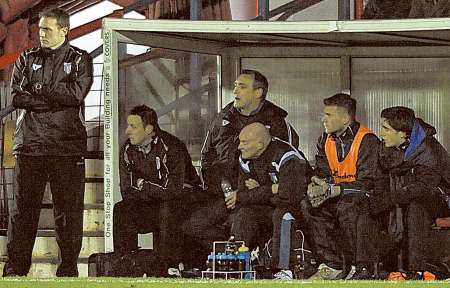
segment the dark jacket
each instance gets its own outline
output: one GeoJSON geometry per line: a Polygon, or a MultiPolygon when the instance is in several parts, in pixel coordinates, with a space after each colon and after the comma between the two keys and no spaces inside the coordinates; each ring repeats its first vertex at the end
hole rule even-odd
{"type": "Polygon", "coordinates": [[[243,207],[254,205],[271,205],[277,207],[293,207],[299,209],[300,203],[306,192],[308,183],[312,173],[312,169],[305,157],[303,153],[287,143],[273,137],[271,142],[264,152],[256,159],[247,160],[239,158],[240,167],[237,197],[237,206],[243,207]],[[249,190],[245,185],[245,181],[251,178],[258,182],[261,186],[249,190]],[[272,194],[272,184],[279,184],[278,190],[278,194],[272,194]]]}
{"type": "Polygon", "coordinates": [[[14,138],[14,150],[15,154],[65,156],[82,155],[86,148],[86,132],[84,120],[84,99],[88,93],[92,84],[93,76],[92,58],[87,52],[72,46],[66,41],[62,46],[54,50],[37,47],[29,49],[22,53],[15,63],[11,85],[12,103],[15,108],[24,109],[18,118],[14,138]]]}
{"type": "MultiPolygon", "coordinates": [[[[360,191],[369,192],[373,189],[375,180],[380,171],[378,165],[378,155],[374,147],[378,147],[380,140],[373,134],[368,134],[363,137],[360,147],[356,166],[357,170],[356,181],[348,183],[339,183],[338,185],[343,189],[362,190],[360,191]]],[[[337,157],[340,162],[346,157],[349,152],[355,136],[360,126],[359,122],[353,122],[341,136],[332,135],[336,142],[337,157]]],[[[318,139],[315,171],[315,175],[321,178],[326,178],[331,183],[333,178],[329,166],[327,157],[325,153],[325,143],[328,135],[324,132],[318,139]]]]}
{"type": "Polygon", "coordinates": [[[413,201],[430,201],[431,197],[441,198],[443,200],[444,196],[443,192],[449,193],[450,185],[450,158],[448,153],[445,149],[433,136],[436,132],[435,128],[418,118],[415,124],[409,141],[397,148],[387,147],[381,144],[379,150],[379,160],[384,176],[377,179],[373,196],[371,202],[371,207],[373,211],[378,212],[388,209],[397,204],[407,204],[413,201]]]}
{"type": "Polygon", "coordinates": [[[198,187],[200,184],[200,180],[193,165],[189,154],[185,144],[180,140],[174,136],[164,131],[159,130],[151,142],[151,150],[146,154],[139,146],[132,145],[128,139],[120,150],[120,182],[122,197],[125,199],[132,199],[164,201],[179,199],[190,196],[184,194],[193,189],[182,189],[187,188],[198,187]],[[142,191],[137,190],[137,180],[140,178],[145,179],[142,191]]]}
{"type": "Polygon", "coordinates": [[[420,18],[441,17],[450,17],[450,0],[412,0],[410,13],[409,16],[411,18],[420,18]]]}
{"type": "Polygon", "coordinates": [[[201,159],[203,180],[210,191],[221,194],[220,189],[220,182],[222,177],[228,178],[231,182],[233,187],[237,187],[237,180],[239,168],[238,160],[239,156],[238,146],[239,144],[239,134],[243,127],[254,122],[259,122],[270,128],[270,134],[274,136],[290,142],[296,147],[298,147],[298,135],[289,123],[285,119],[288,113],[284,110],[269,101],[265,100],[260,108],[249,116],[245,116],[239,113],[233,105],[232,101],[222,110],[211,124],[202,149],[202,155],[201,159]]]}

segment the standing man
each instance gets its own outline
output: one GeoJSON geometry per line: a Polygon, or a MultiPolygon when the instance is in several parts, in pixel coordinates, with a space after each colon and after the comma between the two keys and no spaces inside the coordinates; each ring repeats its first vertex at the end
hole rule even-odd
{"type": "Polygon", "coordinates": [[[160,260],[161,276],[166,276],[168,268],[177,266],[181,261],[183,250],[183,236],[181,232],[180,225],[185,216],[186,205],[181,205],[189,197],[188,193],[196,186],[200,186],[201,182],[196,172],[185,144],[174,136],[160,129],[156,112],[143,104],[132,109],[127,119],[128,126],[125,132],[129,138],[121,148],[120,157],[120,186],[123,200],[115,204],[113,214],[114,251],[120,255],[134,251],[138,249],[138,233],[145,233],[154,232],[156,250],[160,260]]]}
{"type": "Polygon", "coordinates": [[[235,82],[234,89],[235,100],[227,105],[219,114],[210,126],[202,151],[202,174],[204,183],[207,189],[206,201],[202,205],[184,225],[183,229],[186,234],[199,241],[205,249],[212,248],[212,241],[225,239],[227,234],[223,226],[229,215],[229,211],[226,207],[221,186],[222,179],[230,180],[233,190],[237,188],[239,168],[239,153],[238,149],[239,141],[239,134],[243,127],[254,122],[260,122],[270,130],[270,134],[290,143],[298,148],[298,136],[286,119],[287,112],[266,99],[268,88],[268,82],[265,76],[255,70],[243,70],[235,82]]]}
{"type": "Polygon", "coordinates": [[[376,146],[380,143],[378,139],[368,128],[361,125],[355,120],[356,106],[356,101],[347,94],[340,93],[324,100],[323,121],[325,133],[319,138],[317,148],[315,174],[308,188],[308,197],[312,206],[305,213],[306,220],[311,231],[315,248],[320,265],[317,273],[310,278],[315,279],[336,279],[346,275],[347,271],[343,271],[344,264],[341,255],[345,255],[345,266],[356,265],[357,273],[355,277],[369,278],[373,272],[372,267],[375,261],[375,255],[370,255],[376,250],[371,248],[368,234],[369,220],[367,193],[373,189],[375,178],[378,173],[376,146]]]}
{"type": "Polygon", "coordinates": [[[86,150],[86,141],[87,137],[84,120],[84,99],[89,91],[93,80],[92,73],[93,69],[91,57],[87,52],[70,45],[67,36],[69,29],[69,14],[62,9],[51,9],[41,13],[39,23],[40,47],[29,49],[22,53],[15,63],[12,77],[11,90],[14,108],[23,109],[17,120],[13,150],[16,156],[14,202],[11,212],[8,230],[8,261],[4,267],[3,276],[27,276],[31,263],[31,257],[38,226],[40,207],[47,182],[50,182],[54,208],[56,238],[60,249],[61,261],[56,272],[56,276],[78,276],[77,261],[81,247],[83,230],[84,179],[85,175],[83,154],[86,150]]]}
{"type": "Polygon", "coordinates": [[[272,268],[282,271],[274,275],[281,278],[293,278],[289,263],[290,253],[290,239],[292,222],[300,217],[300,203],[306,194],[307,186],[312,170],[303,153],[299,151],[288,143],[270,135],[269,130],[260,123],[252,123],[243,128],[239,136],[240,141],[239,148],[241,155],[239,159],[240,165],[238,188],[226,200],[227,208],[234,210],[231,216],[232,227],[231,232],[237,239],[242,240],[251,248],[257,248],[259,239],[268,240],[271,236],[264,235],[263,231],[270,231],[272,238],[272,268]]]}
{"type": "Polygon", "coordinates": [[[390,227],[401,226],[405,223],[404,231],[391,231],[403,234],[403,239],[399,239],[402,243],[401,247],[406,247],[407,261],[408,265],[406,268],[414,279],[434,279],[434,275],[424,273],[427,269],[426,263],[438,264],[440,259],[434,259],[432,251],[436,251],[436,246],[443,245],[435,242],[431,237],[431,226],[437,218],[450,216],[450,158],[448,153],[442,145],[435,138],[436,129],[415,116],[414,111],[409,108],[398,106],[384,109],[381,113],[382,123],[380,133],[383,143],[380,152],[380,163],[386,175],[381,181],[377,181],[373,201],[374,212],[379,212],[391,210],[391,220],[404,218],[402,222],[397,225],[389,224],[390,227]]]}

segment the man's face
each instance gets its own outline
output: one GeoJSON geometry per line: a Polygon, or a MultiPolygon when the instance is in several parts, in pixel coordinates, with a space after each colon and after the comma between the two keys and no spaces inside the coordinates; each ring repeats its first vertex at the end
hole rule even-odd
{"type": "Polygon", "coordinates": [[[138,145],[142,143],[145,139],[150,136],[153,131],[153,126],[151,125],[146,125],[144,128],[144,124],[142,121],[141,117],[138,115],[129,115],[127,119],[127,124],[126,133],[132,145],[138,145]]]}
{"type": "Polygon", "coordinates": [[[350,121],[350,117],[347,112],[345,108],[336,106],[324,106],[322,120],[326,133],[329,134],[343,130],[350,121]]]}
{"type": "Polygon", "coordinates": [[[54,49],[58,48],[65,40],[66,36],[68,32],[68,27],[60,27],[57,23],[57,19],[53,17],[41,17],[39,23],[39,35],[41,47],[45,48],[54,49]]]}
{"type": "Polygon", "coordinates": [[[395,130],[388,122],[389,121],[383,118],[383,121],[382,126],[380,132],[380,136],[382,139],[386,147],[398,147],[405,142],[406,138],[406,133],[404,132],[395,130]]]}
{"type": "Polygon", "coordinates": [[[239,136],[240,143],[238,147],[238,148],[241,152],[241,155],[243,159],[251,159],[258,158],[260,151],[262,148],[262,143],[257,140],[248,133],[241,133],[239,136]]]}
{"type": "Polygon", "coordinates": [[[262,92],[262,88],[254,89],[253,84],[254,80],[252,75],[245,74],[241,74],[237,79],[234,84],[234,88],[233,92],[235,96],[234,106],[240,110],[248,110],[254,108],[252,107],[257,107],[261,100],[262,92]]]}

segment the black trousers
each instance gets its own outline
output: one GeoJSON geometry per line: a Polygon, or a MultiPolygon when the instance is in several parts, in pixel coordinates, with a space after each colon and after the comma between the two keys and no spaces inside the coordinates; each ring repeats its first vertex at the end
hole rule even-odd
{"type": "Polygon", "coordinates": [[[407,232],[405,241],[403,242],[407,248],[407,256],[408,270],[413,272],[418,271],[424,271],[428,269],[425,263],[439,263],[439,258],[442,257],[442,245],[449,245],[450,241],[443,241],[446,243],[439,243],[441,239],[433,237],[433,232],[431,226],[434,222],[436,218],[450,216],[450,211],[446,206],[444,202],[440,197],[436,196],[437,197],[430,197],[425,201],[414,201],[404,207],[405,214],[404,215],[404,220],[407,232]]]}
{"type": "Polygon", "coordinates": [[[77,260],[81,249],[83,232],[84,190],[85,169],[83,157],[41,156],[30,156],[18,155],[15,171],[15,180],[14,199],[9,218],[7,252],[8,250],[8,261],[4,268],[4,275],[10,274],[27,275],[31,265],[32,251],[36,237],[42,201],[47,181],[49,181],[54,205],[54,212],[56,239],[60,249],[61,263],[58,268],[57,276],[74,276],[78,275],[77,266],[77,260]]]}
{"type": "Polygon", "coordinates": [[[231,211],[227,209],[223,198],[216,198],[214,199],[210,199],[196,207],[192,213],[189,219],[184,222],[182,228],[184,233],[200,245],[203,251],[204,255],[207,255],[212,250],[214,241],[223,241],[229,239],[228,231],[226,224],[231,211]]]}
{"type": "Polygon", "coordinates": [[[309,234],[310,232],[316,256],[320,263],[324,263],[330,267],[339,270],[349,265],[356,265],[357,267],[371,269],[378,258],[377,245],[375,238],[377,225],[371,217],[369,213],[367,198],[361,194],[347,194],[328,200],[316,209],[307,204],[302,207],[309,234]]]}
{"type": "MultiPolygon", "coordinates": [[[[251,205],[253,206],[241,207],[236,208],[236,211],[233,211],[230,217],[231,221],[231,232],[237,240],[243,240],[250,249],[256,248],[258,245],[261,252],[265,243],[270,239],[272,239],[271,264],[272,268],[287,268],[285,267],[278,267],[279,262],[281,238],[281,228],[283,216],[289,212],[297,219],[299,219],[299,212],[295,212],[287,208],[276,207],[264,205],[251,205]]],[[[292,237],[295,232],[291,231],[292,237]]]]}
{"type": "Polygon", "coordinates": [[[181,200],[176,200],[157,203],[148,201],[136,200],[124,200],[115,204],[113,212],[113,233],[114,251],[120,253],[127,253],[132,251],[138,249],[138,234],[143,234],[153,232],[154,238],[154,245],[156,253],[163,263],[162,271],[169,267],[174,267],[182,260],[183,250],[183,235],[181,231],[181,226],[184,210],[181,204],[181,200]]]}

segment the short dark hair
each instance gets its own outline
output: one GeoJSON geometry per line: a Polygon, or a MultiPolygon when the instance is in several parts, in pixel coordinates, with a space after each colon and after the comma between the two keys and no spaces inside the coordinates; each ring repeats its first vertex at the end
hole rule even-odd
{"type": "Polygon", "coordinates": [[[389,125],[396,130],[404,132],[409,136],[410,136],[412,130],[414,125],[415,119],[415,114],[414,110],[406,107],[400,106],[394,106],[396,107],[391,107],[383,109],[381,113],[381,118],[385,118],[389,125]]]}
{"type": "Polygon", "coordinates": [[[70,30],[70,15],[64,10],[60,8],[49,8],[39,13],[39,18],[46,17],[56,18],[57,22],[58,25],[62,28],[66,27],[70,30]]]}
{"type": "Polygon", "coordinates": [[[248,75],[252,75],[254,80],[253,83],[253,89],[257,89],[261,88],[263,91],[262,95],[263,99],[265,99],[268,91],[268,81],[266,77],[262,74],[259,72],[255,70],[245,69],[246,70],[242,70],[241,75],[243,74],[248,75]]]}
{"type": "Polygon", "coordinates": [[[160,129],[158,123],[158,117],[156,111],[151,108],[145,105],[139,105],[141,106],[136,106],[130,111],[129,115],[136,115],[141,117],[144,127],[148,125],[152,125],[155,131],[157,131],[160,129]]]}
{"type": "Polygon", "coordinates": [[[338,93],[336,94],[323,100],[324,105],[329,106],[336,106],[340,107],[345,108],[347,112],[351,117],[354,121],[356,113],[356,100],[349,95],[350,94],[342,93],[338,93]]]}

